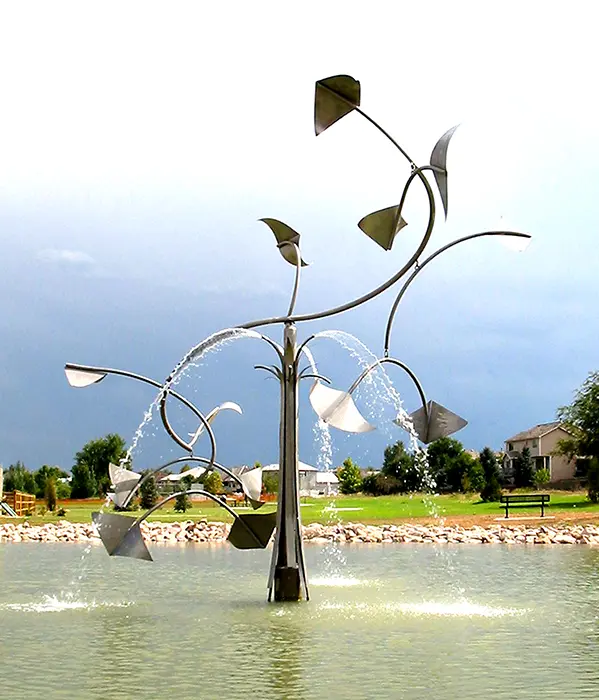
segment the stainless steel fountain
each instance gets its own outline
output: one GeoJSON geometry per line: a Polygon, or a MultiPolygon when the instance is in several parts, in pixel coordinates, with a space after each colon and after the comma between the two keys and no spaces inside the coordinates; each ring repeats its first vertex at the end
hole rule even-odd
{"type": "MultiPolygon", "coordinates": [[[[442,436],[450,435],[466,425],[466,421],[439,404],[427,400],[421,384],[414,373],[405,363],[389,356],[393,320],[407,288],[426,265],[443,252],[459,243],[485,236],[502,236],[526,243],[530,235],[511,231],[489,231],[465,236],[446,245],[419,262],[429,242],[435,223],[435,197],[427,176],[431,173],[437,186],[445,215],[448,209],[447,150],[456,127],[451,128],[436,142],[427,165],[418,166],[386,131],[360,108],[361,84],[349,75],[337,75],[316,82],[314,122],[317,136],[349,113],[356,112],[382,133],[408,162],[411,170],[398,204],[367,214],[358,224],[359,228],[385,250],[391,250],[396,236],[407,224],[402,215],[411,185],[417,180],[424,188],[428,199],[428,221],[425,232],[411,257],[392,277],[366,294],[334,308],[301,315],[294,314],[302,267],[306,266],[300,252],[300,235],[285,223],[271,218],[261,219],[274,234],[281,256],[296,269],[289,307],[285,315],[240,324],[238,332],[278,324],[283,326],[282,346],[264,334],[252,334],[269,344],[277,356],[277,365],[256,367],[273,373],[281,387],[280,410],[279,487],[276,513],[238,513],[204,489],[192,488],[170,495],[137,519],[117,513],[98,513],[93,516],[108,554],[152,560],[139,526],[150,514],[181,493],[198,493],[214,500],[231,514],[233,521],[228,540],[240,549],[265,548],[276,529],[268,585],[268,599],[278,601],[309,600],[309,590],[302,543],[298,475],[298,396],[300,379],[313,379],[309,400],[321,421],[344,431],[358,433],[375,429],[360,414],[351,396],[363,378],[383,364],[399,367],[408,374],[416,386],[423,405],[411,415],[418,438],[426,444],[442,436]],[[386,325],[382,357],[366,369],[347,392],[328,387],[329,381],[311,368],[299,369],[311,336],[298,345],[297,324],[339,314],[364,304],[392,287],[408,275],[394,301],[386,325]]],[[[262,470],[258,468],[239,475],[216,462],[216,441],[210,424],[220,409],[235,406],[224,404],[205,416],[187,399],[173,388],[177,377],[191,357],[196,357],[209,343],[204,342],[191,351],[163,383],[127,371],[73,364],[64,367],[71,386],[82,387],[97,383],[111,373],[147,383],[159,389],[157,401],[164,429],[184,452],[184,456],[158,467],[157,471],[173,464],[192,461],[202,464],[206,470],[221,470],[234,479],[255,508],[262,507],[262,470]],[[179,401],[197,417],[198,427],[191,440],[184,440],[171,424],[167,411],[168,399],[179,401]],[[210,457],[195,456],[195,444],[204,433],[210,442],[210,457]]],[[[143,480],[142,476],[123,465],[111,465],[112,499],[123,508],[133,499],[143,480]]]]}

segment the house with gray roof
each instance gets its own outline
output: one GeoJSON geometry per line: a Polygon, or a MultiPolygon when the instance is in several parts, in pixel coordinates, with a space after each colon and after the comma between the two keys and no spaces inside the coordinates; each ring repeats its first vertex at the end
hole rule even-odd
{"type": "Polygon", "coordinates": [[[571,437],[571,435],[559,421],[539,424],[527,430],[517,433],[505,441],[505,452],[504,471],[508,476],[513,470],[512,461],[521,453],[524,448],[528,447],[536,469],[546,468],[549,472],[551,483],[573,478],[576,471],[576,465],[575,460],[569,460],[565,457],[553,454],[559,440],[571,437]]]}

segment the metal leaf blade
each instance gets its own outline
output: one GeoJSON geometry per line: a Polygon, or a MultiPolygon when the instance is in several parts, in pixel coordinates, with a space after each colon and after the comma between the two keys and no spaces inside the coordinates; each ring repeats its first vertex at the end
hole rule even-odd
{"type": "Polygon", "coordinates": [[[460,430],[465,427],[468,423],[465,419],[454,413],[445,407],[433,401],[429,401],[427,405],[429,416],[428,423],[426,419],[426,414],[423,407],[410,414],[413,422],[414,428],[419,438],[424,444],[428,444],[442,437],[447,437],[460,430]]]}
{"type": "Polygon", "coordinates": [[[243,490],[245,494],[252,503],[253,507],[255,502],[262,504],[260,498],[262,491],[262,467],[257,467],[246,472],[239,477],[243,485],[243,490]]]}
{"type": "Polygon", "coordinates": [[[447,170],[446,168],[448,145],[454,133],[459,125],[456,125],[443,134],[434,147],[430,159],[430,165],[443,171],[434,170],[433,172],[439,191],[443,205],[445,216],[447,219],[448,205],[447,170]]]}
{"type": "Polygon", "coordinates": [[[69,368],[68,365],[65,369],[65,374],[69,385],[75,388],[84,388],[93,384],[98,383],[106,377],[106,373],[100,373],[69,368]]]}
{"type": "Polygon", "coordinates": [[[336,428],[346,432],[355,433],[369,432],[375,429],[360,413],[349,393],[330,388],[318,381],[313,386],[310,392],[310,403],[317,414],[322,421],[336,428]]]}
{"type": "Polygon", "coordinates": [[[238,515],[231,528],[229,535],[227,539],[234,546],[239,549],[254,549],[265,548],[268,544],[276,524],[276,512],[264,514],[250,513],[238,515]]]}
{"type": "Polygon", "coordinates": [[[337,75],[317,81],[315,88],[315,99],[314,120],[315,132],[317,136],[330,126],[360,105],[360,83],[352,77],[347,75],[337,75]]]}
{"type": "MultiPolygon", "coordinates": [[[[285,260],[294,266],[297,266],[296,250],[294,246],[284,244],[295,244],[299,249],[300,241],[300,234],[283,222],[279,220],[271,218],[263,218],[259,220],[268,226],[275,236],[280,253],[285,260]]],[[[302,267],[308,264],[301,260],[302,267]]]]}
{"type": "Polygon", "coordinates": [[[403,227],[407,226],[407,222],[399,214],[399,205],[398,205],[376,211],[362,218],[358,224],[359,228],[374,241],[386,250],[391,250],[396,235],[403,227]]]}
{"type": "Polygon", "coordinates": [[[140,528],[135,519],[118,514],[94,512],[92,516],[92,521],[96,526],[102,542],[110,556],[122,556],[152,561],[152,558],[143,540],[140,528]]]}

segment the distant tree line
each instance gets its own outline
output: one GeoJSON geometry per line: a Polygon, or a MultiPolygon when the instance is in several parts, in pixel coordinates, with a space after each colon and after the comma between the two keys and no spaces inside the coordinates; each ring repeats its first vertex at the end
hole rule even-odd
{"type": "Polygon", "coordinates": [[[450,492],[480,492],[484,500],[499,500],[501,489],[501,475],[495,454],[489,447],[485,448],[477,458],[466,451],[461,443],[456,439],[444,437],[431,443],[426,452],[409,452],[401,440],[389,446],[384,451],[382,469],[362,476],[360,469],[349,457],[337,471],[341,493],[355,493],[360,492],[375,496],[431,490],[450,492]]]}

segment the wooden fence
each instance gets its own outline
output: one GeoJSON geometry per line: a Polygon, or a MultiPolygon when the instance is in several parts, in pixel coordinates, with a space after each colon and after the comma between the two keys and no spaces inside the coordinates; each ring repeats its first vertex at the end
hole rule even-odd
{"type": "Polygon", "coordinates": [[[26,514],[26,512],[34,513],[36,503],[36,499],[34,495],[29,494],[18,491],[11,492],[6,492],[3,494],[3,498],[10,507],[16,512],[18,516],[22,516],[26,514]]]}

